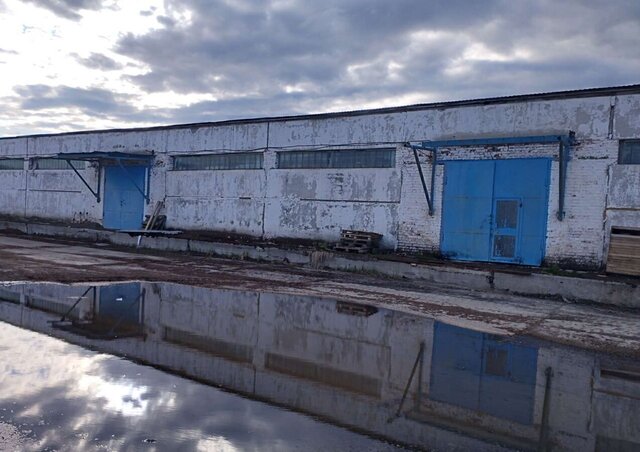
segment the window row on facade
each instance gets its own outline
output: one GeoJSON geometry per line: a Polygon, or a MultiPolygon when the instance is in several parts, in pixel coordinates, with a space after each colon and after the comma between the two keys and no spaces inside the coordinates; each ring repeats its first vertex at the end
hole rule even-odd
{"type": "MultiPolygon", "coordinates": [[[[30,168],[36,170],[72,170],[72,164],[74,168],[80,170],[85,168],[86,162],[81,160],[73,160],[69,161],[61,159],[45,158],[37,158],[35,159],[30,159],[30,168]]],[[[0,160],[0,170],[24,170],[25,159],[19,158],[4,158],[0,160]]]]}
{"type": "MultiPolygon", "coordinates": [[[[280,169],[332,169],[355,168],[395,168],[395,148],[389,148],[377,149],[321,150],[283,151],[277,153],[277,162],[276,167],[280,169]]],[[[248,169],[262,169],[264,165],[263,152],[258,152],[211,154],[178,156],[174,157],[174,170],[180,171],[197,170],[225,170],[248,169]]]]}

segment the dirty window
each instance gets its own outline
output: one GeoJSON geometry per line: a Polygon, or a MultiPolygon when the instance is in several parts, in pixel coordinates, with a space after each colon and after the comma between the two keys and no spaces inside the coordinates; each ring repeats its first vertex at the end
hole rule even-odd
{"type": "Polygon", "coordinates": [[[289,152],[280,152],[277,154],[278,164],[278,168],[330,168],[330,151],[291,151],[289,152]]]}
{"type": "Polygon", "coordinates": [[[519,201],[517,200],[498,200],[496,203],[496,224],[497,228],[504,228],[513,229],[517,228],[519,201]]]}
{"type": "Polygon", "coordinates": [[[516,237],[509,235],[496,235],[494,242],[494,257],[503,258],[513,258],[515,254],[516,237]]]}
{"type": "Polygon", "coordinates": [[[618,164],[640,164],[640,140],[621,140],[619,147],[619,153],[618,164]]]}
{"type": "Polygon", "coordinates": [[[344,150],[293,151],[281,152],[278,153],[278,168],[287,169],[340,168],[391,168],[395,166],[395,149],[348,149],[344,150]]]}
{"type": "MultiPolygon", "coordinates": [[[[41,170],[71,170],[72,168],[66,160],[58,159],[40,158],[35,160],[34,165],[34,169],[41,170]]],[[[85,161],[79,160],[71,160],[72,165],[78,170],[85,169],[85,161]]]]}
{"type": "Polygon", "coordinates": [[[214,154],[201,155],[179,156],[174,157],[174,170],[182,171],[199,170],[227,170],[250,169],[263,169],[263,153],[251,152],[253,153],[236,153],[214,154]]]}
{"type": "Polygon", "coordinates": [[[22,159],[0,159],[0,170],[23,170],[24,168],[24,160],[22,159]]]}

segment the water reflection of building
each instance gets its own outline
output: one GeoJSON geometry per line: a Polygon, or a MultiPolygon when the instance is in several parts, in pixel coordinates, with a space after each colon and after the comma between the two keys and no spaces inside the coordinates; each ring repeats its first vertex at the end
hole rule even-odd
{"type": "Polygon", "coordinates": [[[498,449],[502,446],[536,450],[542,437],[548,449],[587,450],[637,450],[640,446],[640,374],[628,364],[611,357],[602,357],[580,350],[520,338],[512,339],[435,322],[431,319],[395,311],[312,297],[201,288],[171,284],[135,283],[99,287],[89,291],[71,313],[78,326],[99,323],[108,329],[118,322],[145,334],[105,341],[76,329],[56,329],[52,323],[86,291],[86,287],[42,284],[5,286],[0,293],[0,316],[3,320],[107,351],[122,354],[248,395],[317,415],[323,418],[399,441],[437,449],[498,449]],[[400,417],[393,419],[409,380],[409,391],[400,417]],[[424,353],[418,356],[423,343],[424,353]]]}

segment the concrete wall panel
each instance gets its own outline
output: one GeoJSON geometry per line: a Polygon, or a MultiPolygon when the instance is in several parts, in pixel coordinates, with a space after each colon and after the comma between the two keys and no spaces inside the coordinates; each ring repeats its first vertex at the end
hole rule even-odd
{"type": "Polygon", "coordinates": [[[270,172],[269,189],[267,196],[271,198],[289,198],[294,199],[328,201],[379,202],[400,203],[401,182],[400,171],[393,169],[355,169],[333,170],[305,169],[297,169],[295,170],[274,170],[270,172]]]}
{"type": "Polygon", "coordinates": [[[10,139],[0,140],[0,157],[13,157],[11,156],[25,157],[27,154],[27,138],[16,138],[10,139]]]}
{"type": "Polygon", "coordinates": [[[156,131],[133,132],[124,132],[104,133],[96,136],[96,140],[91,142],[95,151],[106,152],[147,152],[151,151],[157,154],[165,153],[166,149],[167,132],[162,130],[154,130],[156,131]]]}
{"type": "Polygon", "coordinates": [[[167,226],[171,228],[191,230],[204,230],[221,231],[258,236],[262,236],[262,229],[264,210],[264,204],[261,200],[245,199],[213,199],[198,197],[168,197],[165,201],[167,220],[167,226]]]}
{"type": "Polygon", "coordinates": [[[624,139],[635,138],[640,138],[640,96],[627,95],[625,96],[618,96],[616,99],[613,134],[614,138],[624,139]]]}
{"type": "Polygon", "coordinates": [[[269,137],[269,147],[273,149],[281,148],[319,146],[363,145],[379,146],[383,143],[388,142],[408,141],[409,132],[405,125],[405,113],[398,113],[394,114],[376,115],[375,114],[363,116],[321,119],[305,119],[271,123],[269,137]]]}
{"type": "Polygon", "coordinates": [[[100,222],[102,215],[96,216],[96,209],[94,204],[87,204],[87,196],[92,196],[81,192],[60,191],[56,192],[48,191],[29,191],[27,194],[27,211],[26,216],[46,219],[63,220],[74,223],[95,222],[100,222]]]}
{"type": "Polygon", "coordinates": [[[15,216],[21,216],[25,213],[26,171],[14,170],[2,170],[0,173],[0,214],[15,216]]]}
{"type": "Polygon", "coordinates": [[[267,131],[268,127],[266,123],[250,124],[207,126],[167,130],[167,152],[174,153],[201,151],[207,150],[223,152],[228,151],[242,151],[265,148],[267,144],[267,131]]]}
{"type": "Polygon", "coordinates": [[[640,209],[640,165],[612,165],[610,176],[610,183],[608,203],[607,207],[612,208],[627,208],[640,209]]]}
{"type": "Polygon", "coordinates": [[[361,203],[328,201],[322,202],[295,200],[267,200],[265,223],[265,237],[284,237],[314,240],[339,241],[341,229],[354,229],[383,234],[382,246],[386,248],[395,248],[397,241],[398,213],[398,205],[386,203],[361,203]]]}
{"type": "Polygon", "coordinates": [[[167,185],[166,192],[166,197],[200,197],[212,199],[248,197],[255,198],[264,198],[266,190],[266,177],[264,171],[258,170],[232,170],[230,171],[167,171],[166,176],[167,185]]]}
{"type": "Polygon", "coordinates": [[[0,189],[0,212],[5,215],[16,216],[23,216],[25,211],[25,190],[10,190],[0,189]]]}

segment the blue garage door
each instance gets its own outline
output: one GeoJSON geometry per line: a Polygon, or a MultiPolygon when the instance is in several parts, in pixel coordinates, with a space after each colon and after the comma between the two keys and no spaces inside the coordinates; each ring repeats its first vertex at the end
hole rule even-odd
{"type": "Polygon", "coordinates": [[[128,166],[125,168],[118,166],[106,166],[105,171],[104,210],[103,223],[104,227],[110,229],[140,229],[142,224],[144,209],[144,197],[137,187],[144,189],[145,185],[145,177],[147,168],[143,166],[128,166]]]}
{"type": "Polygon", "coordinates": [[[481,412],[527,425],[532,423],[537,369],[537,348],[523,345],[506,342],[501,337],[436,322],[434,334],[431,369],[431,379],[429,397],[434,400],[481,412]]]}
{"type": "Polygon", "coordinates": [[[529,265],[540,265],[544,256],[547,217],[550,159],[522,159],[471,161],[453,161],[445,163],[445,180],[443,200],[442,247],[443,255],[460,260],[507,262],[529,265]]]}

